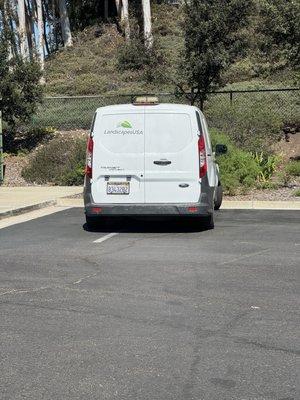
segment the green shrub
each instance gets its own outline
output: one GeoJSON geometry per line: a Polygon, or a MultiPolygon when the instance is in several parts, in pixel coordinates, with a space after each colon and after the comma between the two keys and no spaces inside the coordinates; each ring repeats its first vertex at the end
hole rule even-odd
{"type": "MultiPolygon", "coordinates": [[[[276,155],[268,155],[264,153],[263,152],[259,153],[256,152],[253,156],[255,161],[259,166],[261,170],[258,179],[260,183],[264,183],[265,184],[270,183],[267,181],[271,178],[275,171],[277,166],[278,166],[280,159],[280,157],[276,155]]],[[[268,184],[264,186],[267,188],[268,184]]]]}
{"type": "Polygon", "coordinates": [[[300,176],[300,161],[291,161],[286,165],[285,170],[290,176],[300,176]]]}
{"type": "Polygon", "coordinates": [[[278,182],[281,186],[288,187],[291,181],[291,175],[289,174],[284,170],[277,173],[277,178],[278,182]]]}
{"type": "Polygon", "coordinates": [[[213,130],[211,132],[213,148],[218,143],[227,145],[228,149],[227,154],[218,156],[217,160],[220,170],[220,178],[224,189],[227,194],[232,195],[236,194],[238,190],[242,187],[245,189],[254,187],[256,183],[261,170],[260,166],[256,162],[251,153],[237,148],[233,143],[228,136],[213,130]]]}
{"type": "Polygon", "coordinates": [[[29,165],[23,169],[22,174],[25,180],[32,183],[43,184],[66,185],[79,185],[83,184],[85,155],[86,145],[85,140],[59,137],[54,139],[50,142],[39,149],[30,160],[29,165]]]}
{"type": "Polygon", "coordinates": [[[251,152],[239,149],[228,136],[215,130],[211,130],[212,144],[214,149],[217,143],[224,144],[228,147],[228,151],[226,155],[217,156],[217,163],[219,164],[221,181],[226,193],[230,195],[234,195],[238,192],[245,192],[250,188],[255,186],[262,189],[274,189],[279,186],[275,183],[268,181],[274,173],[279,161],[279,157],[274,155],[267,155],[264,153],[257,153],[253,155],[251,152]]]}
{"type": "Polygon", "coordinates": [[[117,68],[122,72],[130,70],[133,71],[141,71],[140,79],[145,81],[147,83],[160,83],[164,82],[166,78],[165,69],[165,59],[158,38],[151,49],[146,49],[143,41],[136,35],[127,43],[121,45],[117,57],[117,68]]]}
{"type": "Polygon", "coordinates": [[[131,70],[141,70],[146,61],[145,50],[144,44],[142,42],[139,38],[133,38],[128,42],[120,46],[117,60],[117,66],[120,71],[131,70]]]}
{"type": "MultiPolygon", "coordinates": [[[[8,35],[6,28],[2,27],[0,34],[0,108],[2,114],[2,118],[5,123],[4,128],[4,134],[13,134],[17,125],[21,122],[27,122],[30,117],[36,110],[37,104],[42,100],[42,88],[39,82],[41,75],[41,71],[39,63],[35,61],[30,62],[21,58],[23,57],[15,57],[12,53],[10,56],[11,48],[11,40],[8,35]]],[[[3,2],[1,2],[1,9],[3,2]]]]}
{"type": "Polygon", "coordinates": [[[229,154],[223,155],[218,158],[218,163],[220,167],[220,171],[221,181],[226,191],[227,190],[231,193],[233,193],[241,186],[248,188],[255,186],[260,169],[250,153],[235,148],[230,150],[229,154]]]}
{"type": "Polygon", "coordinates": [[[264,189],[268,190],[273,189],[278,189],[279,185],[278,184],[274,182],[267,181],[265,182],[258,182],[256,186],[259,189],[264,189]]]}
{"type": "Polygon", "coordinates": [[[216,144],[223,144],[227,146],[228,148],[228,150],[233,148],[234,146],[234,145],[228,135],[215,129],[211,129],[210,131],[212,147],[215,148],[216,144]]]}
{"type": "Polygon", "coordinates": [[[22,153],[26,154],[33,149],[38,145],[42,143],[46,143],[54,137],[55,133],[55,129],[51,127],[46,127],[36,126],[34,127],[30,127],[23,131],[21,130],[13,135],[9,135],[5,137],[4,146],[5,151],[10,152],[8,153],[18,154],[22,153]]]}
{"type": "Polygon", "coordinates": [[[296,189],[293,194],[294,196],[299,197],[300,197],[300,189],[296,189]]]}
{"type": "Polygon", "coordinates": [[[80,161],[75,167],[74,169],[73,169],[61,176],[60,185],[69,186],[78,186],[83,184],[84,173],[85,165],[84,161],[80,161]]]}

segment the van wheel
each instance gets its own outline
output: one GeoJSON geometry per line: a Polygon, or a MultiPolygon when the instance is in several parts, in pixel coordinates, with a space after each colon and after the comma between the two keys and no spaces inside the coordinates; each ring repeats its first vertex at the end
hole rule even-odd
{"type": "Polygon", "coordinates": [[[209,230],[210,229],[214,229],[214,215],[212,214],[209,216],[205,217],[202,221],[202,225],[205,229],[209,230]]]}
{"type": "Polygon", "coordinates": [[[223,189],[221,184],[220,182],[217,188],[216,187],[216,192],[214,202],[214,208],[215,210],[219,210],[221,206],[223,197],[223,189]]]}
{"type": "Polygon", "coordinates": [[[86,224],[89,231],[91,231],[95,230],[100,227],[103,222],[103,218],[99,217],[94,217],[86,216],[86,224]]]}

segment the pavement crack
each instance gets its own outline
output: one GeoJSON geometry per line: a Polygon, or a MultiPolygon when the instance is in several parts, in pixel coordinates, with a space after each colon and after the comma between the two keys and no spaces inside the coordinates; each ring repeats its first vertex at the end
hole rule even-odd
{"type": "Polygon", "coordinates": [[[102,311],[98,309],[84,308],[79,309],[71,308],[58,307],[49,305],[50,304],[44,305],[31,303],[19,302],[8,301],[4,301],[0,303],[0,304],[5,305],[17,305],[29,308],[36,309],[45,309],[51,311],[57,312],[57,311],[87,315],[91,315],[99,317],[115,319],[117,320],[139,324],[146,326],[156,327],[157,326],[166,327],[177,330],[184,331],[192,332],[192,327],[187,325],[159,319],[154,320],[152,319],[140,318],[136,318],[133,316],[127,315],[120,313],[106,311],[102,311]]]}
{"type": "Polygon", "coordinates": [[[230,264],[234,262],[243,260],[249,258],[253,257],[254,256],[263,254],[271,250],[272,249],[269,248],[262,250],[258,252],[242,255],[233,259],[220,263],[217,264],[218,266],[223,265],[230,264]]]}
{"type": "Polygon", "coordinates": [[[194,398],[193,394],[194,388],[196,384],[198,375],[198,365],[201,359],[201,353],[200,351],[203,340],[216,336],[220,336],[227,339],[230,339],[229,331],[235,327],[241,320],[251,312],[251,310],[245,310],[235,316],[228,322],[218,329],[213,330],[205,329],[198,327],[193,331],[196,343],[193,350],[194,356],[191,363],[190,369],[189,376],[186,382],[183,387],[183,398],[188,400],[194,398]]]}
{"type": "Polygon", "coordinates": [[[278,347],[274,345],[266,343],[261,343],[257,341],[253,340],[249,340],[245,338],[239,337],[230,337],[234,339],[235,343],[239,343],[243,344],[250,345],[266,350],[273,351],[278,351],[283,352],[288,354],[299,355],[300,355],[300,350],[295,349],[291,349],[282,347],[278,347]]]}

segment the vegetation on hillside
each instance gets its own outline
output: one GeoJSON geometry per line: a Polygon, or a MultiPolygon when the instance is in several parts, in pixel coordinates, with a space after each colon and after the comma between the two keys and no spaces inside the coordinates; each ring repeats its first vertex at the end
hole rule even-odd
{"type": "Polygon", "coordinates": [[[198,101],[202,110],[204,103],[207,98],[209,93],[224,85],[222,74],[240,57],[244,55],[245,51],[245,40],[241,29],[248,26],[248,22],[253,6],[252,0],[248,0],[243,2],[216,0],[212,4],[210,0],[190,0],[184,7],[184,48],[178,68],[178,76],[179,80],[176,83],[179,93],[186,96],[192,104],[198,101]]]}
{"type": "MultiPolygon", "coordinates": [[[[207,96],[207,92],[221,87],[234,88],[277,86],[290,86],[299,84],[299,43],[300,3],[292,0],[237,0],[215,1],[193,0],[184,6],[175,7],[162,0],[151,0],[151,11],[148,0],[123,1],[122,9],[118,8],[119,0],[102,2],[94,0],[80,1],[57,0],[18,0],[18,13],[0,1],[0,33],[11,31],[1,66],[1,81],[6,122],[10,119],[11,125],[30,119],[36,127],[88,128],[94,108],[110,103],[125,102],[121,94],[148,92],[173,92],[173,96],[160,99],[169,102],[195,101],[201,107],[205,99],[205,113],[211,127],[218,128],[213,135],[229,145],[230,154],[219,158],[222,177],[227,192],[234,194],[239,188],[268,187],[277,162],[272,150],[274,142],[280,139],[282,128],[289,124],[299,124],[300,118],[299,98],[295,92],[243,96],[235,95],[231,102],[227,95],[207,96]],[[41,95],[40,72],[44,67],[43,55],[46,56],[44,75],[45,79],[44,92],[49,95],[102,95],[102,99],[68,100],[46,100],[32,118],[41,95]],[[188,100],[179,95],[190,90],[196,95],[188,100]],[[32,21],[31,28],[21,35],[26,19],[32,21]],[[43,35],[37,34],[43,30],[41,16],[48,26],[43,35]],[[43,36],[46,41],[45,52],[41,51],[41,40],[43,36]]],[[[60,184],[80,184],[83,176],[84,144],[75,141],[74,146],[56,138],[47,144],[42,135],[37,135],[36,143],[44,143],[31,158],[30,164],[23,172],[29,182],[60,184]]],[[[299,163],[295,162],[282,171],[282,181],[286,183],[297,174],[299,163]]]]}
{"type": "Polygon", "coordinates": [[[47,144],[40,147],[30,158],[29,165],[24,168],[21,175],[29,182],[37,184],[68,185],[81,185],[83,182],[85,158],[86,144],[85,140],[72,138],[56,137],[47,144]]]}
{"type": "MultiPolygon", "coordinates": [[[[150,57],[152,64],[149,69],[149,59],[146,55],[138,15],[131,9],[131,41],[127,43],[114,21],[109,24],[90,19],[82,28],[73,34],[74,47],[53,53],[46,63],[46,90],[48,94],[72,95],[125,93],[174,91],[178,79],[177,72],[184,50],[185,13],[182,7],[178,8],[161,2],[152,1],[151,5],[154,42],[154,57],[150,57]]],[[[221,73],[221,81],[225,84],[235,87],[289,86],[298,84],[300,80],[299,69],[297,65],[297,43],[300,29],[298,28],[300,7],[297,2],[282,0],[253,0],[249,22],[238,30],[235,36],[235,45],[240,51],[236,54],[235,63],[221,73]]],[[[231,3],[244,5],[244,2],[228,1],[229,7],[231,3]]],[[[202,27],[203,23],[197,25],[202,27]]]]}
{"type": "Polygon", "coordinates": [[[182,12],[174,6],[153,4],[152,9],[153,33],[155,38],[154,47],[150,54],[146,54],[136,17],[132,17],[131,29],[132,39],[127,45],[125,39],[114,24],[105,24],[89,26],[82,31],[78,32],[74,38],[74,46],[66,50],[62,50],[52,55],[46,63],[46,93],[52,95],[57,94],[61,95],[114,94],[148,92],[156,91],[161,92],[173,90],[177,64],[184,44],[181,26],[182,18],[182,12]]]}
{"type": "Polygon", "coordinates": [[[37,103],[41,101],[42,97],[42,91],[39,82],[41,75],[40,67],[38,63],[34,62],[29,62],[19,57],[9,57],[9,34],[5,28],[0,33],[0,108],[4,125],[6,148],[13,139],[17,124],[21,122],[27,122],[37,109],[37,103]]]}

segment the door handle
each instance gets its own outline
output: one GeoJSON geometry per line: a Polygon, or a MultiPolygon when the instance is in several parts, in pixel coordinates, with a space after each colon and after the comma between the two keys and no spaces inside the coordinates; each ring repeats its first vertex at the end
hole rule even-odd
{"type": "Polygon", "coordinates": [[[171,164],[171,161],[167,160],[159,160],[152,162],[157,165],[167,165],[171,164]]]}

